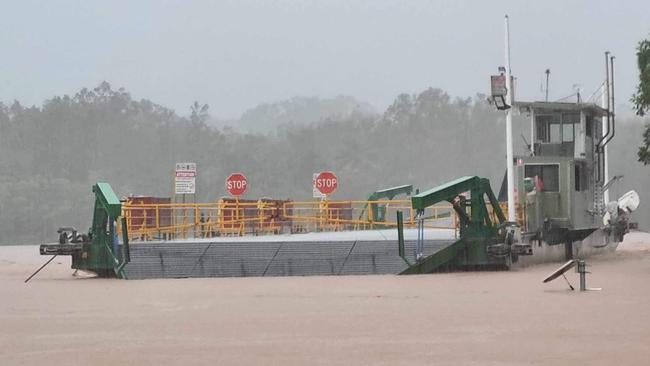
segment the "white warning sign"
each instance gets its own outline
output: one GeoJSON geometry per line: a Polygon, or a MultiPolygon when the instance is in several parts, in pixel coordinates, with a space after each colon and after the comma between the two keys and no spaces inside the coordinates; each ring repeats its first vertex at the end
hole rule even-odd
{"type": "Polygon", "coordinates": [[[175,172],[175,194],[196,194],[196,175],[197,171],[196,167],[196,163],[176,163],[175,172]]]}
{"type": "Polygon", "coordinates": [[[313,173],[312,180],[313,198],[323,199],[327,196],[321,192],[317,187],[316,185],[316,181],[320,173],[313,173]]]}

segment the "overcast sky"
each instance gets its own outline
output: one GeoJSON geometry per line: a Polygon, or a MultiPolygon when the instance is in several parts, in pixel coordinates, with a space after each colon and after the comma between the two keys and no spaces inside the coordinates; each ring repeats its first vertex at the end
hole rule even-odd
{"type": "Polygon", "coordinates": [[[543,99],[540,86],[545,68],[551,68],[550,96],[553,100],[572,94],[572,84],[581,84],[587,97],[604,79],[604,50],[610,50],[616,55],[617,95],[621,102],[633,93],[637,80],[635,48],[638,41],[650,35],[650,1],[383,1],[305,1],[16,1],[2,1],[2,20],[0,24],[0,101],[17,99],[26,104],[39,104],[53,95],[72,94],[83,87],[94,87],[105,79],[115,87],[124,87],[136,98],[150,99],[186,115],[193,100],[209,104],[213,116],[236,117],[245,110],[258,104],[298,96],[322,96],[350,95],[370,103],[381,111],[401,92],[419,92],[429,86],[442,88],[455,96],[469,96],[489,90],[489,77],[503,62],[503,17],[507,12],[511,18],[512,69],[518,80],[517,99],[543,99]]]}

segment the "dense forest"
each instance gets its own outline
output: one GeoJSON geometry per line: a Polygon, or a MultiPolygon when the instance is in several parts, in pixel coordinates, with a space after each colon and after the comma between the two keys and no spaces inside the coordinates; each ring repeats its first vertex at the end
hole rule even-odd
{"type": "MultiPolygon", "coordinates": [[[[106,82],[93,89],[82,89],[73,96],[52,97],[41,106],[26,107],[17,102],[0,105],[0,244],[32,244],[54,240],[58,226],[73,226],[85,230],[90,223],[93,203],[90,186],[97,181],[109,181],[120,197],[133,194],[170,196],[172,187],[172,172],[175,162],[192,161],[198,165],[197,201],[215,200],[226,194],[223,181],[230,172],[241,171],[247,175],[250,186],[246,196],[303,199],[311,198],[311,173],[326,169],[334,170],[339,178],[339,189],[333,197],[361,199],[376,189],[410,183],[421,188],[427,188],[461,175],[478,175],[490,178],[494,189],[498,189],[504,173],[504,115],[489,105],[481,95],[471,98],[452,98],[442,90],[430,88],[414,95],[401,94],[380,114],[346,96],[327,100],[298,98],[279,104],[263,105],[242,116],[242,128],[215,128],[208,106],[197,103],[191,106],[186,117],[146,99],[136,100],[123,89],[115,90],[106,82]],[[236,132],[251,130],[251,121],[265,120],[265,112],[270,123],[251,132],[236,132]]],[[[641,207],[635,218],[645,230],[650,226],[650,170],[635,160],[644,124],[639,118],[619,122],[610,157],[610,175],[622,174],[626,177],[612,189],[612,196],[617,196],[632,188],[637,189],[642,199],[641,207]]],[[[527,118],[515,118],[514,135],[529,136],[527,118]]],[[[525,142],[517,138],[515,153],[524,152],[525,142]]]]}

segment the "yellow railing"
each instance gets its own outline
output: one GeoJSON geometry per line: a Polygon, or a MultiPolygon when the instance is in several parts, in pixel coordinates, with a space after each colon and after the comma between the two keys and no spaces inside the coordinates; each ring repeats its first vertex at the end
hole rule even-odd
{"type": "MultiPolygon", "coordinates": [[[[356,230],[389,228],[398,226],[395,220],[397,210],[404,212],[404,226],[413,228],[416,224],[415,213],[411,206],[411,200],[388,200],[366,201],[318,201],[288,202],[283,205],[283,216],[293,221],[293,232],[356,230]],[[380,206],[383,212],[382,217],[373,217],[372,205],[380,206]]],[[[427,228],[454,228],[454,217],[450,204],[440,204],[432,207],[426,211],[424,216],[427,228]],[[449,222],[439,222],[445,220],[449,222]]]]}
{"type": "MultiPolygon", "coordinates": [[[[522,229],[522,231],[526,231],[526,210],[518,203],[516,203],[515,207],[516,213],[515,217],[517,222],[520,226],[522,229]]],[[[506,218],[508,217],[508,206],[507,202],[501,202],[500,205],[503,212],[506,218]]],[[[495,219],[494,217],[493,220],[495,219]]]]}
{"type": "MultiPolygon", "coordinates": [[[[397,226],[395,219],[398,210],[403,212],[404,226],[408,228],[417,226],[417,219],[410,200],[344,201],[284,201],[265,199],[256,200],[222,199],[212,203],[171,203],[149,204],[127,201],[122,206],[122,216],[126,218],[130,241],[144,241],[166,239],[201,238],[224,236],[235,236],[292,233],[377,229],[392,228],[397,226]],[[372,205],[378,205],[382,217],[373,217],[372,205]]],[[[425,228],[458,229],[457,217],[450,204],[440,204],[427,208],[422,216],[425,228]]],[[[525,211],[517,205],[517,220],[521,225],[525,225],[525,211]]],[[[507,205],[502,203],[501,207],[507,217],[507,205]]],[[[492,222],[498,221],[490,208],[492,222]]]]}
{"type": "MultiPolygon", "coordinates": [[[[257,201],[230,199],[222,199],[213,203],[175,203],[147,204],[128,201],[122,205],[122,216],[126,218],[130,240],[143,240],[215,237],[308,232],[376,229],[396,227],[396,211],[401,210],[404,214],[404,226],[415,227],[417,220],[408,200],[348,201],[306,201],[302,202],[270,200],[261,199],[257,201]],[[381,208],[384,217],[374,218],[371,207],[374,203],[381,208]]],[[[448,203],[427,208],[424,215],[425,227],[451,229],[456,228],[456,216],[448,203]]]]}

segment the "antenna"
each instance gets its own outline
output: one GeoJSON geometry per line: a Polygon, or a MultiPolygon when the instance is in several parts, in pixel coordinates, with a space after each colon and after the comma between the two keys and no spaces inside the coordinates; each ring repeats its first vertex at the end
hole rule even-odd
{"type": "Polygon", "coordinates": [[[545,71],[546,76],[546,80],[545,97],[545,101],[548,102],[549,84],[550,69],[547,68],[545,71]]]}
{"type": "Polygon", "coordinates": [[[573,84],[572,88],[573,88],[577,97],[577,103],[581,103],[581,99],[582,85],[580,84],[573,84]]]}

